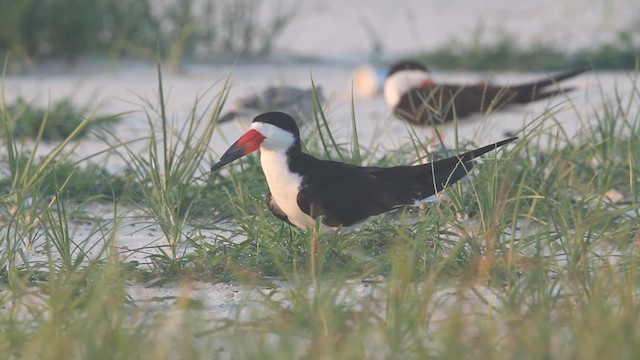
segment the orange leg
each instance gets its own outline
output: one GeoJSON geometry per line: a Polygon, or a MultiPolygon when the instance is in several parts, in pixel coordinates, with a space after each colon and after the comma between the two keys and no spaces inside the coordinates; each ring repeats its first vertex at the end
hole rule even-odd
{"type": "Polygon", "coordinates": [[[444,134],[443,127],[439,126],[435,126],[429,127],[432,133],[430,145],[439,146],[445,138],[445,134],[444,134]]]}
{"type": "Polygon", "coordinates": [[[314,227],[313,237],[311,247],[313,253],[317,253],[318,245],[317,235],[317,231],[314,227]]]}

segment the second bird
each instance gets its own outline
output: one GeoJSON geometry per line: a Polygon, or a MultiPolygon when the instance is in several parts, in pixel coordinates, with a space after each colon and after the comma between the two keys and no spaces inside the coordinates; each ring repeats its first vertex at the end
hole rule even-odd
{"type": "Polygon", "coordinates": [[[217,123],[224,123],[239,118],[245,119],[249,121],[261,113],[272,111],[279,111],[296,115],[301,121],[297,124],[301,126],[313,120],[314,112],[313,99],[316,95],[320,106],[326,101],[321,87],[316,87],[314,92],[314,88],[300,88],[292,86],[284,85],[282,86],[269,86],[261,93],[236,99],[232,105],[233,109],[220,117],[217,123]]]}
{"type": "Polygon", "coordinates": [[[548,78],[513,86],[495,84],[484,82],[467,85],[453,84],[437,84],[432,81],[425,66],[415,61],[401,61],[391,66],[387,74],[384,85],[384,96],[387,103],[393,110],[396,116],[415,125],[432,126],[451,121],[456,118],[460,119],[476,113],[487,113],[502,109],[508,105],[529,103],[550,97],[573,90],[572,88],[560,88],[557,83],[585,72],[585,69],[570,70],[548,78]]]}

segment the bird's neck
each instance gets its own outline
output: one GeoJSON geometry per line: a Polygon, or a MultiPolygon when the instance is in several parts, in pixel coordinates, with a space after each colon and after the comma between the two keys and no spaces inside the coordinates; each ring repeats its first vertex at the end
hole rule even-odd
{"type": "Polygon", "coordinates": [[[261,164],[263,171],[268,183],[270,188],[272,184],[280,178],[285,173],[289,172],[289,159],[286,153],[281,152],[262,148],[260,155],[261,164]]]}
{"type": "Polygon", "coordinates": [[[303,178],[302,174],[292,171],[290,166],[292,159],[288,153],[281,152],[265,149],[261,149],[261,165],[273,200],[277,205],[287,216],[289,221],[299,228],[312,228],[315,224],[315,220],[302,212],[297,203],[297,197],[303,178]]]}

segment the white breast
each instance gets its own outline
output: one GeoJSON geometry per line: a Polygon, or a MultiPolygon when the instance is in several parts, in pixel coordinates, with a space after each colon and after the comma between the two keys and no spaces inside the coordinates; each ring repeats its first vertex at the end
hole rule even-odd
{"type": "Polygon", "coordinates": [[[302,180],[301,176],[290,171],[288,167],[286,154],[262,148],[261,149],[261,164],[273,199],[280,208],[287,216],[290,222],[301,228],[311,228],[315,226],[315,220],[301,211],[297,203],[297,196],[300,186],[302,180]]]}

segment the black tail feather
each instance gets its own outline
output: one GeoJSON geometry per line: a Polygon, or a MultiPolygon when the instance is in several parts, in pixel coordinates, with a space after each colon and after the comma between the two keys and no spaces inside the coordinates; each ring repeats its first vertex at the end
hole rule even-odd
{"type": "Polygon", "coordinates": [[[473,160],[478,157],[517,139],[517,137],[511,137],[511,138],[458,155],[430,163],[416,166],[399,166],[388,168],[371,167],[361,168],[364,172],[394,184],[402,184],[402,187],[412,188],[414,192],[411,196],[412,199],[424,199],[441,191],[445,188],[454,184],[468,174],[473,168],[473,160]]]}
{"type": "Polygon", "coordinates": [[[517,94],[513,100],[513,102],[523,104],[546,98],[573,90],[573,88],[566,88],[549,91],[545,91],[545,88],[550,86],[559,84],[561,81],[572,78],[589,70],[585,68],[570,70],[548,78],[524,84],[513,86],[512,89],[516,91],[517,94]]]}
{"type": "Polygon", "coordinates": [[[473,169],[473,160],[478,157],[488,152],[496,149],[504,145],[517,139],[519,137],[512,137],[493,144],[489,145],[455,156],[428,164],[422,165],[430,168],[431,173],[432,171],[435,190],[438,192],[462,179],[465,176],[473,169]]]}

